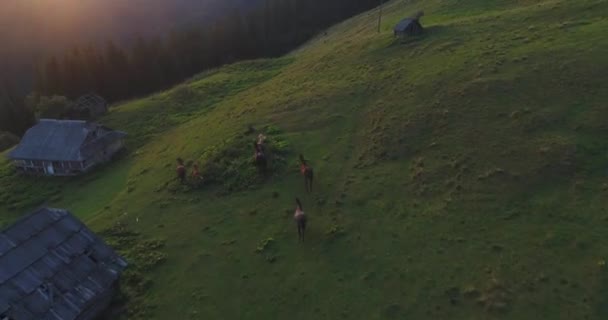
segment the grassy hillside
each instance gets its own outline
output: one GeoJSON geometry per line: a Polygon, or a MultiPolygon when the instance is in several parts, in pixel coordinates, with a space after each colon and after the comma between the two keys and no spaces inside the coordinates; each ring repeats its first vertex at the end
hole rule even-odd
{"type": "Polygon", "coordinates": [[[4,162],[0,170],[0,211],[3,224],[40,203],[69,208],[129,257],[132,264],[123,284],[131,319],[605,319],[608,315],[608,242],[605,237],[608,224],[608,59],[608,2],[601,0],[558,1],[554,0],[431,0],[388,3],[380,35],[374,30],[378,12],[365,13],[337,26],[286,58],[239,63],[204,74],[172,90],[117,107],[102,122],[130,133],[128,152],[117,161],[85,177],[69,179],[18,178],[4,162]],[[276,154],[273,174],[261,179],[245,166],[255,134],[247,133],[250,126],[269,134],[276,154]],[[199,163],[212,174],[223,173],[213,184],[197,189],[178,185],[173,177],[176,157],[199,163]],[[424,8],[427,35],[401,43],[392,38],[392,26],[401,18],[424,8]],[[307,242],[299,245],[292,217],[295,196],[300,196],[310,220],[307,242]],[[314,194],[306,196],[296,160],[300,151],[310,158],[317,177],[314,194]]]}

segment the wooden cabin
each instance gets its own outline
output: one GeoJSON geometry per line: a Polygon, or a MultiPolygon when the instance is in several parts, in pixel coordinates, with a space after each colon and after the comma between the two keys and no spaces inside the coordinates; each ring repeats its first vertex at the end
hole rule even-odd
{"type": "Polygon", "coordinates": [[[114,155],[124,147],[124,141],[125,133],[113,130],[95,123],[77,120],[60,120],[42,119],[33,127],[28,130],[17,147],[10,152],[8,156],[19,171],[28,174],[35,174],[51,176],[65,176],[76,175],[88,171],[97,165],[111,160],[114,155]]]}

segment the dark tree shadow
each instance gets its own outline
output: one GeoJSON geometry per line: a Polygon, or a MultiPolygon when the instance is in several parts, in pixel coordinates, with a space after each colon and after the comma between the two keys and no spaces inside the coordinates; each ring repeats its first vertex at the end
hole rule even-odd
{"type": "Polygon", "coordinates": [[[594,312],[598,319],[608,319],[608,273],[606,270],[602,270],[601,274],[599,278],[599,289],[596,294],[597,303],[594,307],[594,312]]]}

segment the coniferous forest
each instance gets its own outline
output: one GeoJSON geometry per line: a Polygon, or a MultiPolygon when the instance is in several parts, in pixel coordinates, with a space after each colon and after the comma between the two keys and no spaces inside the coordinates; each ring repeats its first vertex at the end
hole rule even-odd
{"type": "MultiPolygon", "coordinates": [[[[295,48],[329,26],[378,5],[380,0],[266,0],[253,10],[242,11],[234,10],[209,25],[184,28],[153,37],[139,37],[128,46],[120,46],[109,40],[103,46],[84,43],[76,44],[69,50],[59,55],[48,57],[44,62],[37,65],[33,91],[38,96],[64,96],[72,100],[83,94],[94,92],[113,102],[147,94],[170,87],[202,71],[240,60],[280,56],[295,48]]],[[[35,120],[35,108],[26,102],[25,97],[16,94],[10,83],[3,83],[0,92],[0,129],[20,136],[35,120]]]]}

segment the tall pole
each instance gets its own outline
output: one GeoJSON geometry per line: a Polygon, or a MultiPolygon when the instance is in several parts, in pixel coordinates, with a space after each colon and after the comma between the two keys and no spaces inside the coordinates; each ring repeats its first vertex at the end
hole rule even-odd
{"type": "Polygon", "coordinates": [[[383,0],[380,0],[379,14],[378,21],[378,31],[376,32],[380,33],[381,29],[381,24],[383,9],[383,0]]]}

